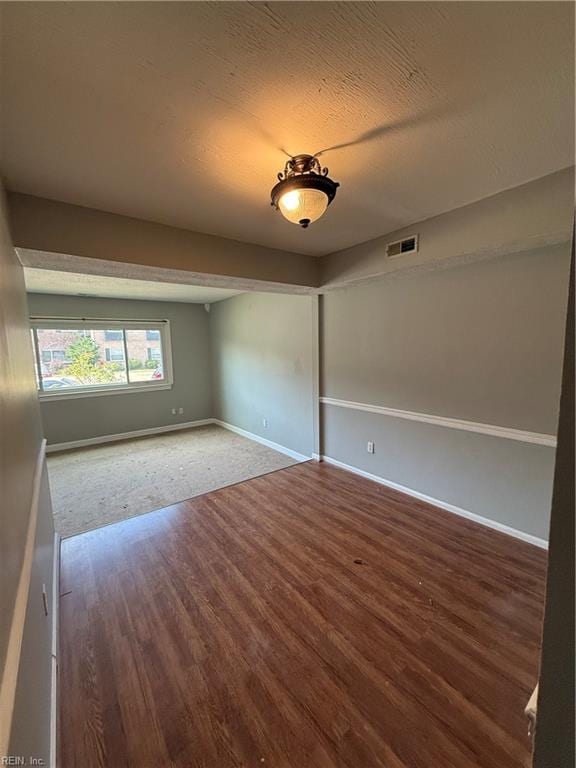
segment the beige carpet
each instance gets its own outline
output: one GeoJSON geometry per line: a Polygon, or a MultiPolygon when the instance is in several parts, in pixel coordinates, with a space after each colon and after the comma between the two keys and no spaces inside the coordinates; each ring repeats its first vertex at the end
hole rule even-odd
{"type": "Polygon", "coordinates": [[[293,465],[296,461],[283,454],[217,426],[208,426],[48,455],[48,467],[56,529],[64,538],[137,515],[152,511],[213,490],[293,465]]]}

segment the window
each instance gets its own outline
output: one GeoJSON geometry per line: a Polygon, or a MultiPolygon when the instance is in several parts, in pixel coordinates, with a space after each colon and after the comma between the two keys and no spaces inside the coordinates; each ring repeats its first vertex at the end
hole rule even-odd
{"type": "Polygon", "coordinates": [[[116,348],[105,348],[105,355],[106,361],[119,361],[124,362],[124,351],[123,346],[116,348]]]}
{"type": "Polygon", "coordinates": [[[115,321],[58,319],[57,318],[31,318],[38,388],[40,398],[64,398],[168,388],[172,387],[172,376],[169,321],[115,321]]]}
{"type": "Polygon", "coordinates": [[[161,360],[161,350],[158,348],[148,348],[147,350],[147,354],[148,360],[161,360]]]}
{"type": "MultiPolygon", "coordinates": [[[[55,340],[49,339],[47,342],[46,347],[41,350],[40,358],[42,369],[46,375],[50,375],[56,371],[62,366],[66,359],[65,349],[54,349],[50,348],[52,343],[59,343],[57,339],[55,340]]],[[[36,368],[38,365],[38,361],[36,361],[36,368]]]]}
{"type": "Polygon", "coordinates": [[[43,363],[61,362],[65,360],[65,350],[57,350],[43,349],[41,355],[43,363]]]}

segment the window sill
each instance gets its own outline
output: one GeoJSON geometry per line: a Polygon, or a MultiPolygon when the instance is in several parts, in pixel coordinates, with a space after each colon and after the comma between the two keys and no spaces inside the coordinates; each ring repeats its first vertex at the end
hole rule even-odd
{"type": "Polygon", "coordinates": [[[53,393],[39,392],[38,395],[40,402],[45,402],[70,399],[129,394],[172,389],[173,384],[168,382],[154,384],[134,385],[119,387],[95,388],[90,390],[67,392],[59,390],[53,393]]]}

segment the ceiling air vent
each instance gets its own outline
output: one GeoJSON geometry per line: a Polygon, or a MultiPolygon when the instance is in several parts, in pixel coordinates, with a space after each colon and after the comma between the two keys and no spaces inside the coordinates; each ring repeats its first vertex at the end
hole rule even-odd
{"type": "Polygon", "coordinates": [[[414,235],[388,244],[386,248],[386,254],[388,258],[393,258],[417,252],[418,248],[418,235],[414,235]]]}

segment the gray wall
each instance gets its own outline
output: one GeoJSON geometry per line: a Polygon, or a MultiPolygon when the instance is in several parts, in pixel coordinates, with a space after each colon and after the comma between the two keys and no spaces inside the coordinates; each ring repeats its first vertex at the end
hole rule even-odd
{"type": "Polygon", "coordinates": [[[3,192],[0,188],[0,383],[1,387],[0,408],[0,486],[2,490],[2,502],[0,506],[0,609],[0,665],[4,662],[16,592],[21,569],[32,495],[32,480],[42,436],[42,431],[33,375],[32,357],[23,273],[11,243],[6,218],[3,192]]]}
{"type": "Polygon", "coordinates": [[[45,434],[49,444],[59,443],[209,418],[212,414],[211,395],[208,316],[203,305],[47,295],[43,294],[28,294],[30,315],[69,317],[90,316],[96,318],[169,319],[171,332],[174,384],[172,389],[138,393],[117,394],[106,397],[93,397],[41,402],[41,408],[45,434]],[[184,407],[184,415],[171,415],[171,409],[184,407]]]}
{"type": "Polygon", "coordinates": [[[51,654],[54,615],[52,609],[53,583],[54,531],[47,471],[44,463],[40,487],[38,516],[35,539],[35,552],[32,564],[28,604],[26,612],[9,749],[10,754],[40,757],[44,759],[44,765],[48,767],[51,742],[51,719],[53,659],[51,654]],[[48,600],[48,617],[44,612],[42,592],[45,587],[48,600]]]}
{"type": "Polygon", "coordinates": [[[7,227],[3,191],[0,184],[0,486],[2,495],[0,513],[0,759],[15,745],[25,754],[49,761],[51,661],[51,642],[53,535],[49,489],[45,477],[40,489],[37,525],[30,525],[34,478],[39,461],[42,435],[40,415],[37,399],[23,272],[14,252],[7,227]],[[49,615],[45,617],[41,597],[42,583],[47,585],[49,615]],[[28,540],[33,548],[31,561],[24,556],[28,540]],[[22,642],[7,644],[10,637],[22,638],[22,642]]]}
{"type": "Polygon", "coordinates": [[[212,347],[214,398],[214,414],[216,418],[263,437],[309,457],[314,450],[315,370],[316,341],[314,335],[317,316],[317,297],[258,294],[244,294],[212,305],[210,323],[212,347]],[[268,427],[264,428],[262,419],[268,419],[268,427]]]}
{"type": "MultiPolygon", "coordinates": [[[[327,293],[322,300],[322,395],[333,398],[549,434],[556,434],[565,312],[568,286],[569,250],[565,245],[432,272],[383,279],[327,293]]],[[[554,449],[412,421],[323,405],[323,454],[466,510],[542,538],[547,538],[554,457],[554,449]],[[367,454],[366,441],[375,441],[375,454],[367,454]]]]}
{"type": "Polygon", "coordinates": [[[574,166],[552,174],[401,229],[322,258],[321,285],[333,287],[374,278],[374,276],[433,266],[449,265],[516,253],[570,241],[573,219],[574,181],[574,166]],[[418,251],[398,259],[387,259],[386,244],[417,233],[420,239],[418,251]]]}

